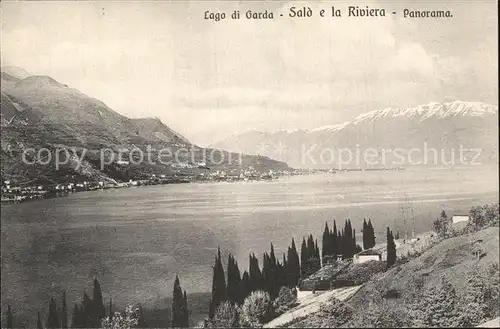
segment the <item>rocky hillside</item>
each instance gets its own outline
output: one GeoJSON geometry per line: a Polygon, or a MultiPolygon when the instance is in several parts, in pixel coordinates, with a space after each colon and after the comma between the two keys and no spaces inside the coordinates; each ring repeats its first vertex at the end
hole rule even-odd
{"type": "MultiPolygon", "coordinates": [[[[475,160],[490,163],[498,163],[498,106],[474,102],[455,101],[443,103],[431,103],[410,108],[389,108],[370,112],[359,116],[350,121],[335,125],[321,127],[309,130],[279,131],[274,133],[262,132],[253,130],[217,143],[212,146],[232,151],[244,152],[250,154],[261,154],[279,160],[286,161],[291,165],[297,167],[316,167],[327,168],[338,167],[339,152],[334,151],[345,148],[350,149],[354,160],[343,166],[347,168],[392,167],[414,165],[441,165],[445,162],[450,162],[452,151],[458,159],[460,146],[467,149],[481,149],[481,158],[475,160]],[[437,149],[438,161],[434,161],[434,153],[429,153],[426,161],[424,157],[425,149],[437,149]],[[377,153],[368,158],[363,154],[369,147],[377,153]],[[360,154],[358,164],[355,160],[358,150],[360,154]],[[445,154],[443,162],[441,159],[441,151],[445,154]],[[411,152],[411,162],[407,157],[411,152]],[[381,155],[385,151],[385,160],[381,155]],[[421,151],[411,151],[416,148],[421,151]],[[306,153],[305,150],[313,150],[306,153]]],[[[464,152],[465,157],[471,162],[475,152],[464,152]]],[[[346,154],[343,159],[348,159],[346,154]]]]}
{"type": "MultiPolygon", "coordinates": [[[[22,161],[22,152],[28,148],[54,150],[58,147],[75,148],[77,155],[81,155],[84,149],[87,168],[84,172],[71,173],[75,168],[75,163],[69,162],[68,174],[99,176],[100,151],[106,148],[117,151],[121,149],[131,150],[136,147],[144,151],[149,146],[156,150],[170,148],[172,155],[181,148],[196,149],[193,155],[184,153],[177,159],[181,162],[205,162],[213,168],[234,168],[252,165],[256,170],[283,169],[289,167],[284,163],[263,157],[249,156],[242,156],[242,163],[228,163],[228,158],[237,159],[239,155],[217,152],[221,156],[204,159],[204,150],[192,144],[187,139],[164,124],[157,118],[130,119],[114,111],[101,101],[86,95],[81,92],[47,76],[31,75],[22,69],[14,67],[7,67],[1,71],[1,123],[2,129],[1,148],[2,179],[25,179],[34,178],[40,175],[58,176],[62,171],[56,172],[51,163],[45,166],[28,165],[22,161]]],[[[134,173],[147,172],[169,173],[174,171],[169,164],[175,160],[173,156],[160,162],[157,153],[152,153],[153,164],[143,163],[126,168],[120,168],[119,171],[128,170],[134,173]]],[[[108,169],[104,173],[113,178],[115,170],[108,169]]],[[[130,160],[130,152],[125,152],[124,156],[130,160]]]]}

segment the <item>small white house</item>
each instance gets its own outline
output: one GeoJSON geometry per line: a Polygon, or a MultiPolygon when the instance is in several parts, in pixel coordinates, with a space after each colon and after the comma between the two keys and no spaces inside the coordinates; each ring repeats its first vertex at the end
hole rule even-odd
{"type": "Polygon", "coordinates": [[[468,222],[469,220],[469,216],[467,215],[454,215],[452,218],[453,225],[454,224],[462,222],[468,222]]]}
{"type": "Polygon", "coordinates": [[[376,261],[380,261],[382,260],[382,256],[379,252],[369,249],[358,253],[359,254],[354,255],[353,259],[353,263],[355,264],[359,264],[374,260],[376,261]]]}

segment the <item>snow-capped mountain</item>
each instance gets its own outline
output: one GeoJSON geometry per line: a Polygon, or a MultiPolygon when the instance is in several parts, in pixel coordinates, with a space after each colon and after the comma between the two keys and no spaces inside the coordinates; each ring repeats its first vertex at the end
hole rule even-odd
{"type": "MultiPolygon", "coordinates": [[[[459,149],[480,149],[484,161],[497,161],[498,157],[497,141],[498,137],[498,106],[476,102],[453,101],[441,103],[435,102],[408,108],[387,108],[362,114],[349,121],[340,124],[325,126],[313,129],[300,129],[289,132],[281,131],[273,133],[252,131],[222,141],[212,146],[231,151],[259,154],[287,162],[293,167],[320,167],[327,168],[338,167],[339,149],[349,149],[351,154],[360,153],[363,159],[358,159],[352,167],[370,167],[363,155],[367,149],[378,150],[378,158],[383,149],[387,157],[406,157],[408,153],[416,160],[424,156],[425,150],[436,149],[439,157],[443,154],[444,162],[449,161],[449,155],[458,156],[459,149]],[[394,156],[394,149],[400,149],[400,154],[394,156]]],[[[380,166],[385,167],[396,166],[394,161],[380,166]]]]}
{"type": "Polygon", "coordinates": [[[363,122],[386,118],[396,118],[401,116],[423,120],[428,119],[444,119],[451,116],[480,116],[482,117],[498,113],[498,107],[493,105],[476,102],[453,101],[453,102],[442,103],[432,102],[428,104],[418,106],[411,108],[389,108],[371,111],[360,115],[351,121],[336,125],[322,127],[311,130],[312,132],[329,130],[336,131],[350,124],[355,125],[363,122]]]}

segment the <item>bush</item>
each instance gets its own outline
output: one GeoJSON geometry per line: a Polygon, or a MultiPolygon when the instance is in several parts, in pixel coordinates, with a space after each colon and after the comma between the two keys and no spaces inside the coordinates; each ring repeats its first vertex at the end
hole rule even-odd
{"type": "Polygon", "coordinates": [[[265,323],[272,319],[272,305],[270,297],[268,293],[263,291],[254,291],[245,299],[241,309],[240,322],[241,326],[260,328],[265,323]]]}
{"type": "Polygon", "coordinates": [[[355,264],[348,267],[346,271],[337,276],[337,280],[355,281],[360,283],[364,283],[370,280],[374,274],[386,271],[386,262],[380,261],[370,261],[365,263],[359,264],[355,264]]]}
{"type": "Polygon", "coordinates": [[[239,313],[240,311],[238,307],[234,305],[227,301],[222,302],[216,310],[214,315],[212,319],[207,323],[207,328],[233,328],[239,326],[239,313]]]}
{"type": "Polygon", "coordinates": [[[320,327],[328,327],[332,328],[339,327],[350,321],[352,319],[353,311],[348,305],[341,301],[336,298],[331,298],[328,302],[320,305],[320,309],[321,317],[324,320],[320,327]]]}
{"type": "Polygon", "coordinates": [[[461,311],[459,298],[453,285],[443,276],[441,282],[426,289],[421,300],[419,300],[416,310],[416,318],[418,326],[431,327],[454,327],[458,325],[461,311]]]}
{"type": "Polygon", "coordinates": [[[297,299],[296,295],[294,295],[291,289],[287,287],[281,287],[278,297],[274,300],[273,305],[276,314],[279,315],[284,313],[295,306],[297,299]]]}
{"type": "Polygon", "coordinates": [[[439,237],[444,238],[448,238],[450,234],[450,230],[452,226],[452,219],[448,217],[444,210],[443,210],[438,218],[433,222],[434,230],[438,235],[439,237]]]}
{"type": "Polygon", "coordinates": [[[466,275],[466,285],[462,292],[461,299],[460,326],[474,327],[494,317],[498,316],[498,298],[499,288],[498,284],[499,280],[498,264],[492,264],[489,269],[481,270],[475,267],[466,275]]]}
{"type": "Polygon", "coordinates": [[[356,328],[403,328],[412,326],[413,321],[409,311],[405,307],[403,304],[399,304],[393,303],[383,302],[379,304],[372,303],[367,309],[359,310],[353,318],[352,322],[349,323],[349,327],[356,328]]]}
{"type": "Polygon", "coordinates": [[[469,211],[470,220],[465,230],[467,232],[473,232],[478,231],[491,226],[499,226],[499,206],[498,202],[493,204],[476,206],[471,208],[470,213],[469,211]]]}
{"type": "Polygon", "coordinates": [[[123,314],[118,312],[114,313],[112,320],[108,317],[102,319],[101,324],[101,329],[129,329],[138,325],[139,315],[139,310],[138,308],[134,310],[132,306],[128,306],[123,314]]]}

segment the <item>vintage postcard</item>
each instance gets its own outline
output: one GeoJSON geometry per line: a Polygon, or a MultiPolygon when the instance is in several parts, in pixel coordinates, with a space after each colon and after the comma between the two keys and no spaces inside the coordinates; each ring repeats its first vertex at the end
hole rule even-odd
{"type": "Polygon", "coordinates": [[[418,327],[500,327],[499,295],[498,7],[495,0],[187,1],[95,1],[1,1],[1,328],[209,328],[362,327],[385,328],[418,327]]]}

